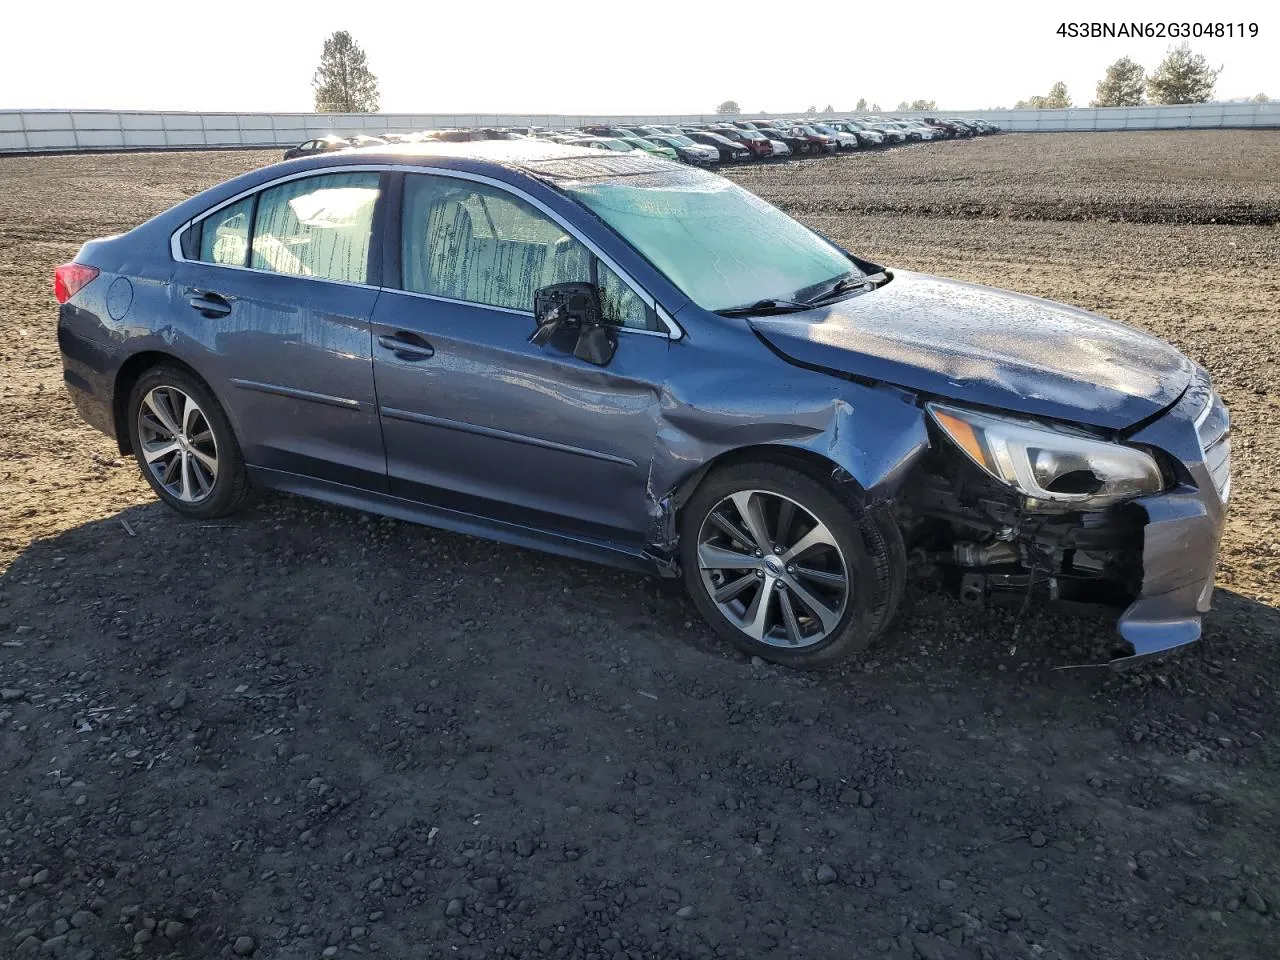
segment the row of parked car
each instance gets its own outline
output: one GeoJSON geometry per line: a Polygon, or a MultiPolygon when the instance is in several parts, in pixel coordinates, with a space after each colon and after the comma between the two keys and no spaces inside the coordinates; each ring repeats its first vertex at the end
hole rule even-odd
{"type": "Polygon", "coordinates": [[[543,127],[459,129],[343,138],[332,135],[308,141],[285,152],[285,158],[386,143],[533,138],[615,152],[641,151],[700,166],[831,153],[938,139],[975,137],[999,132],[997,125],[981,120],[950,118],[902,118],[794,119],[772,118],[765,120],[724,121],[686,125],[586,126],[580,129],[558,130],[543,127]]]}

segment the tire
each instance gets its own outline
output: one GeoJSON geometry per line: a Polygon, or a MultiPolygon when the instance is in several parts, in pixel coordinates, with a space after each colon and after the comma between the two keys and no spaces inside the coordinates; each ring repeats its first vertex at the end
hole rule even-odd
{"type": "Polygon", "coordinates": [[[208,387],[191,373],[175,366],[161,365],[145,370],[131,389],[127,412],[130,443],[144,478],[162,501],[181,514],[198,519],[212,519],[232,514],[244,504],[251,490],[240,447],[224,410],[208,387]],[[179,428],[182,438],[178,443],[164,421],[179,428]],[[184,418],[183,413],[191,409],[182,398],[194,403],[195,411],[184,418]],[[175,451],[156,457],[156,453],[173,447],[175,451]],[[211,458],[217,469],[206,466],[211,458]]]}
{"type": "Polygon", "coordinates": [[[872,643],[889,624],[901,598],[905,578],[906,556],[901,533],[890,512],[882,507],[865,510],[856,499],[803,469],[767,462],[735,464],[709,473],[683,508],[680,519],[680,553],[685,586],[702,616],[719,634],[747,654],[790,667],[817,669],[833,666],[872,643]],[[807,540],[815,545],[788,561],[789,549],[807,540]],[[756,554],[752,527],[769,542],[756,554]],[[741,507],[756,515],[754,524],[741,507]],[[835,586],[843,572],[844,587],[835,586]]]}

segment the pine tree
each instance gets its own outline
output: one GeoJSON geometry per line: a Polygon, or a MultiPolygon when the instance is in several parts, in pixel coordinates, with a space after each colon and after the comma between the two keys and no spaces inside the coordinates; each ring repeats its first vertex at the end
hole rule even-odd
{"type": "Polygon", "coordinates": [[[859,113],[865,113],[868,109],[868,104],[866,98],[859,98],[855,107],[855,111],[859,113]]]}
{"type": "Polygon", "coordinates": [[[325,40],[320,63],[312,80],[316,111],[322,113],[371,113],[379,110],[377,79],[369,69],[366,55],[347,31],[337,31],[325,40]]]}
{"type": "Polygon", "coordinates": [[[1096,100],[1091,105],[1101,107],[1120,107],[1141,105],[1144,101],[1144,93],[1146,81],[1144,67],[1127,57],[1123,57],[1109,66],[1103,78],[1096,86],[1096,100]]]}
{"type": "Polygon", "coordinates": [[[1221,67],[1212,69],[1203,55],[1192,53],[1186,42],[1170,49],[1166,57],[1147,80],[1147,94],[1152,103],[1169,104],[1205,103],[1211,98],[1221,67]]]}

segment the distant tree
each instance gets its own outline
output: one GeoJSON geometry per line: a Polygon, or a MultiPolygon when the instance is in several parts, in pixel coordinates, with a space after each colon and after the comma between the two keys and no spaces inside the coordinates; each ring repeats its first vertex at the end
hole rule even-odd
{"type": "Polygon", "coordinates": [[[868,111],[868,104],[866,98],[859,98],[855,107],[856,112],[862,113],[868,111]]]}
{"type": "Polygon", "coordinates": [[[322,113],[342,112],[351,113],[371,113],[379,110],[377,79],[369,69],[365,53],[347,31],[336,31],[325,40],[319,65],[312,80],[316,111],[322,113]]]}
{"type": "Polygon", "coordinates": [[[810,105],[805,112],[808,114],[813,114],[817,112],[816,105],[810,105]]]}
{"type": "Polygon", "coordinates": [[[882,112],[881,106],[877,103],[872,103],[870,108],[870,112],[878,114],[882,112]]]}
{"type": "Polygon", "coordinates": [[[910,103],[909,109],[913,111],[930,111],[938,109],[936,101],[932,100],[917,99],[910,103]]]}
{"type": "Polygon", "coordinates": [[[726,100],[718,105],[715,109],[716,114],[737,114],[741,113],[740,107],[736,101],[730,100],[726,100]]]}
{"type": "Polygon", "coordinates": [[[1111,107],[1136,106],[1143,103],[1146,78],[1143,67],[1128,57],[1122,57],[1107,68],[1103,78],[1098,83],[1096,89],[1096,98],[1091,105],[1098,107],[1111,107]]]}
{"type": "Polygon", "coordinates": [[[1213,93],[1217,78],[1223,68],[1212,69],[1203,55],[1191,53],[1189,44],[1185,43],[1170,48],[1166,57],[1147,79],[1147,96],[1153,103],[1168,104],[1180,104],[1201,103],[1208,101],[1213,93]]]}
{"type": "Polygon", "coordinates": [[[910,109],[910,105],[908,101],[904,100],[898,104],[896,109],[899,111],[905,111],[910,109]]]}
{"type": "Polygon", "coordinates": [[[1052,86],[1047,96],[1034,95],[1025,100],[1018,101],[1015,105],[1015,109],[1064,109],[1073,106],[1064,82],[1059,81],[1052,86]]]}
{"type": "Polygon", "coordinates": [[[828,104],[823,111],[824,114],[829,114],[834,113],[834,108],[832,104],[828,104]]]}
{"type": "Polygon", "coordinates": [[[1260,103],[1269,102],[1270,98],[1264,93],[1259,93],[1252,98],[1253,102],[1260,103]]]}

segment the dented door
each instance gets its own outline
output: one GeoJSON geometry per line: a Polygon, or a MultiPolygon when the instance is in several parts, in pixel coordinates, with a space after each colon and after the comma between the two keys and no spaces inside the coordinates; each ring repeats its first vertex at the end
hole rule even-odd
{"type": "Polygon", "coordinates": [[[391,489],[394,494],[497,519],[643,547],[646,524],[646,489],[669,347],[666,337],[620,331],[618,351],[606,368],[574,358],[571,344],[533,345],[527,341],[535,326],[532,314],[386,290],[374,310],[374,369],[391,489]]]}

